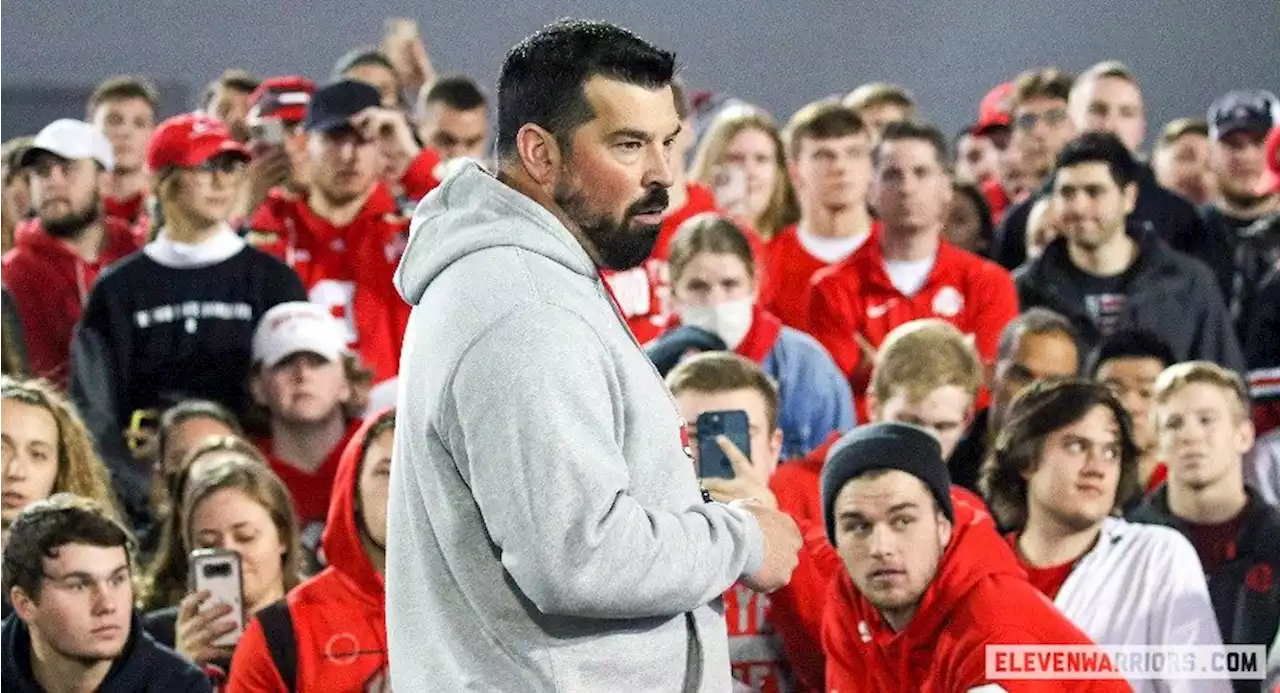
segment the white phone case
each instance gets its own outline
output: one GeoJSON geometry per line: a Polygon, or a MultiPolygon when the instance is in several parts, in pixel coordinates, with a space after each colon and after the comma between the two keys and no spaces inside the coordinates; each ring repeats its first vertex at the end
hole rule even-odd
{"type": "Polygon", "coordinates": [[[234,647],[242,635],[245,619],[241,562],[239,554],[233,551],[217,549],[203,549],[191,552],[190,563],[191,588],[196,592],[207,590],[212,596],[201,605],[201,612],[222,604],[229,604],[232,608],[232,612],[219,621],[232,620],[238,625],[237,629],[222,636],[212,643],[217,646],[234,647]]]}

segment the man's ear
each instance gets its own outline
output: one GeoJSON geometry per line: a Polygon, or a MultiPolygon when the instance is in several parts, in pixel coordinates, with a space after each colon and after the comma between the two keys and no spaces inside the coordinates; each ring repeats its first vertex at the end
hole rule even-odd
{"type": "Polygon", "coordinates": [[[524,169],[533,180],[545,187],[552,187],[558,174],[562,167],[564,157],[560,145],[551,132],[533,123],[527,123],[521,127],[516,136],[516,152],[524,169]]]}
{"type": "Polygon", "coordinates": [[[1124,201],[1126,214],[1132,214],[1136,207],[1136,203],[1138,195],[1138,185],[1135,181],[1125,184],[1123,191],[1124,201]]]}
{"type": "Polygon", "coordinates": [[[948,546],[953,535],[954,523],[943,515],[940,508],[938,511],[938,536],[939,544],[944,548],[948,546]]]}
{"type": "Polygon", "coordinates": [[[28,595],[22,587],[15,585],[11,588],[9,596],[11,605],[18,617],[29,624],[35,618],[37,605],[35,600],[28,595]]]}

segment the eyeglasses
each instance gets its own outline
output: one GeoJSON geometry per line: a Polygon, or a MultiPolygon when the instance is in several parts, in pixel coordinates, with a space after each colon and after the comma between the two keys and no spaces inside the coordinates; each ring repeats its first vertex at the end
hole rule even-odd
{"type": "Polygon", "coordinates": [[[1017,128],[1021,130],[1031,130],[1042,120],[1049,126],[1057,126],[1066,120],[1068,116],[1067,112],[1065,108],[1055,108],[1046,111],[1040,114],[1032,113],[1023,113],[1018,115],[1014,122],[1017,128]]]}
{"type": "Polygon", "coordinates": [[[190,169],[197,172],[214,173],[235,174],[240,172],[244,169],[246,164],[244,160],[238,157],[230,156],[215,156],[190,169]]]}

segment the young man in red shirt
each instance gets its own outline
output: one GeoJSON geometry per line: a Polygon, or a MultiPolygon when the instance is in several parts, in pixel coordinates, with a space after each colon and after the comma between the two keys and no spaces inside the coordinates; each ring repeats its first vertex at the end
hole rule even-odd
{"type": "MultiPolygon", "coordinates": [[[[392,279],[406,241],[408,225],[389,189],[378,180],[382,158],[377,145],[384,126],[396,130],[399,116],[381,107],[377,90],[364,83],[343,80],[314,92],[303,124],[308,133],[310,189],[304,196],[274,189],[250,219],[249,241],[260,249],[284,260],[301,278],[312,302],[319,304],[344,323],[349,346],[374,373],[377,383],[395,376],[398,371],[400,349],[410,309],[395,291],[392,279]]],[[[415,196],[423,195],[436,184],[430,173],[431,153],[418,152],[400,181],[415,196]]]]}
{"type": "Polygon", "coordinates": [[[881,220],[881,230],[846,261],[815,276],[807,312],[810,332],[826,347],[850,381],[862,410],[874,351],[892,329],[914,319],[934,317],[946,320],[975,339],[975,346],[986,364],[993,362],[1001,329],[1017,315],[1017,295],[1010,274],[995,264],[949,244],[941,237],[952,194],[945,135],[932,125],[915,120],[890,123],[871,152],[874,171],[870,199],[881,220]]]}
{"type": "Polygon", "coordinates": [[[867,194],[871,176],[871,134],[855,109],[832,102],[822,101],[809,104],[794,115],[786,129],[789,172],[799,200],[801,218],[797,224],[784,228],[767,246],[760,295],[762,306],[791,327],[807,331],[807,297],[811,280],[816,273],[850,256],[870,238],[875,226],[867,206],[867,194]]]}
{"type": "Polygon", "coordinates": [[[104,81],[95,89],[88,102],[86,120],[102,131],[112,145],[115,162],[103,198],[105,215],[131,225],[139,221],[145,214],[144,205],[150,189],[151,175],[144,163],[150,137],[156,126],[156,115],[159,97],[155,87],[145,80],[131,77],[118,77],[104,81]]]}
{"type": "Polygon", "coordinates": [[[265,313],[254,334],[252,351],[254,365],[248,388],[255,404],[266,413],[268,434],[256,441],[272,468],[290,490],[306,542],[323,527],[341,451],[361,422],[353,411],[358,387],[341,324],[319,305],[298,301],[279,304],[265,313]]]}
{"type": "MultiPolygon", "coordinates": [[[[705,487],[720,501],[753,498],[767,506],[779,508],[794,518],[807,543],[788,586],[769,595],[771,629],[779,635],[797,691],[823,691],[825,658],[820,647],[822,616],[831,580],[840,570],[839,557],[828,543],[823,530],[820,475],[837,435],[833,435],[826,444],[802,458],[762,471],[762,464],[736,466],[734,480],[704,480],[705,487]]],[[[976,353],[960,332],[941,320],[914,321],[893,331],[877,356],[873,385],[873,420],[901,422],[919,426],[937,437],[943,456],[950,455],[971,416],[983,373],[976,353]]],[[[982,502],[968,490],[952,486],[951,493],[956,500],[982,509],[982,502]]]]}
{"type": "Polygon", "coordinates": [[[976,691],[1131,691],[1125,681],[1056,681],[1048,688],[1049,680],[1007,680],[986,668],[989,645],[1090,645],[1092,641],[1028,583],[1011,550],[1001,541],[984,510],[954,499],[938,440],[918,427],[888,422],[862,427],[847,435],[832,449],[821,477],[825,529],[844,566],[827,602],[823,625],[823,648],[827,656],[827,690],[929,693],[976,691]]]}

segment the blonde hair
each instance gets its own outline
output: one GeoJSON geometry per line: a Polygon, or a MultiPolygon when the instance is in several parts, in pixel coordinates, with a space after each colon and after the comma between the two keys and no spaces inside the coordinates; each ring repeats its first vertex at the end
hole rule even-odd
{"type": "Polygon", "coordinates": [[[908,111],[908,117],[914,116],[915,108],[915,101],[911,93],[903,87],[885,82],[873,82],[858,86],[843,99],[843,104],[859,112],[865,108],[883,105],[891,105],[903,108],[908,111]]]}
{"type": "Polygon", "coordinates": [[[1251,405],[1248,390],[1241,377],[1235,372],[1208,361],[1190,361],[1169,366],[1158,376],[1154,385],[1154,399],[1157,405],[1164,404],[1179,391],[1192,384],[1204,384],[1213,386],[1231,395],[1238,421],[1248,418],[1251,405]]]}
{"type": "Polygon", "coordinates": [[[714,187],[717,170],[721,164],[728,146],[737,135],[747,130],[757,130],[764,133],[773,141],[775,148],[775,174],[774,187],[769,202],[759,218],[751,221],[757,226],[756,231],[766,240],[772,238],[785,226],[795,222],[798,217],[798,209],[787,171],[785,148],[777,125],[769,114],[753,106],[730,106],[718,113],[703,136],[696,152],[692,168],[692,179],[709,187],[714,187]]]}
{"type": "Polygon", "coordinates": [[[0,397],[45,410],[52,416],[56,424],[58,440],[57,460],[58,466],[51,494],[69,493],[98,502],[114,520],[120,520],[122,516],[111,484],[108,470],[96,453],[91,436],[73,405],[50,382],[40,379],[22,379],[5,376],[0,380],[0,397]]]}
{"type": "Polygon", "coordinates": [[[951,385],[960,387],[975,399],[985,377],[982,364],[974,346],[956,327],[940,319],[922,319],[906,323],[892,330],[882,343],[876,355],[871,381],[871,390],[877,399],[883,403],[901,391],[910,401],[919,401],[938,388],[951,385]]]}

